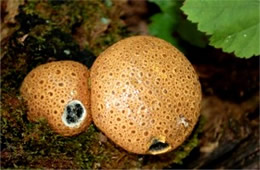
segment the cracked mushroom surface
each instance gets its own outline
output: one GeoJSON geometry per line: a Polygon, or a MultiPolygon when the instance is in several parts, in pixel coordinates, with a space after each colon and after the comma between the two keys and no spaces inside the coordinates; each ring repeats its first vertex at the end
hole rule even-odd
{"type": "Polygon", "coordinates": [[[85,66],[77,62],[71,61],[56,61],[41,65],[32,70],[25,78],[20,89],[21,94],[28,107],[28,112],[27,116],[29,120],[36,121],[42,118],[46,119],[53,130],[58,133],[64,136],[70,136],[75,135],[85,130],[91,124],[90,105],[90,91],[88,86],[89,76],[89,71],[85,66]]]}
{"type": "Polygon", "coordinates": [[[146,36],[135,36],[119,41],[104,51],[96,60],[91,69],[91,107],[94,124],[113,141],[127,151],[139,154],[160,154],[171,151],[183,143],[192,131],[198,119],[200,111],[201,93],[201,87],[196,72],[190,63],[183,54],[169,43],[156,37],[146,36]]]}

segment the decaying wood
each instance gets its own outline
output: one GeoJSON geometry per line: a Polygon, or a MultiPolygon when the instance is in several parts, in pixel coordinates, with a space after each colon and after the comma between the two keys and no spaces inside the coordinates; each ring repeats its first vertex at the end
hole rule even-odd
{"type": "Polygon", "coordinates": [[[1,47],[2,51],[1,52],[1,58],[4,56],[5,52],[5,48],[6,44],[8,41],[8,39],[12,33],[16,30],[16,22],[15,17],[18,13],[19,12],[18,9],[19,5],[21,5],[25,2],[22,0],[1,0],[1,25],[0,23],[1,31],[1,37],[0,35],[1,47]]]}
{"type": "Polygon", "coordinates": [[[248,168],[252,169],[257,168],[259,169],[259,155],[260,151],[259,144],[259,119],[258,115],[259,111],[259,99],[258,94],[245,102],[239,104],[228,101],[224,101],[214,96],[208,97],[204,97],[202,108],[202,114],[206,117],[207,121],[201,141],[200,152],[198,158],[190,162],[187,166],[187,168],[193,168],[197,169],[202,168],[215,168],[219,169],[242,168],[248,168]]]}

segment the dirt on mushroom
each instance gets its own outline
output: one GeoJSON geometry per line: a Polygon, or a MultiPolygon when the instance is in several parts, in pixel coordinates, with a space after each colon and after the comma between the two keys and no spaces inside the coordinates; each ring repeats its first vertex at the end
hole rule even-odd
{"type": "Polygon", "coordinates": [[[128,151],[140,154],[161,154],[172,150],[178,147],[189,135],[197,122],[200,110],[201,94],[200,84],[197,76],[192,66],[182,53],[170,44],[161,39],[149,36],[135,36],[120,41],[110,47],[102,53],[97,59],[91,69],[91,99],[93,119],[95,124],[99,128],[113,141],[128,151]]]}

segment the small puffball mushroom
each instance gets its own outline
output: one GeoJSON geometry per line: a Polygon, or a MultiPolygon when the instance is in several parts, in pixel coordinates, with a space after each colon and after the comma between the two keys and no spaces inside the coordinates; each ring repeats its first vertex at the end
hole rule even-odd
{"type": "Polygon", "coordinates": [[[96,60],[91,69],[91,107],[93,120],[96,126],[102,131],[113,141],[127,151],[139,154],[160,154],[171,151],[181,145],[191,132],[197,122],[200,113],[201,89],[197,74],[192,66],[182,53],[170,44],[161,39],[149,36],[135,36],[119,41],[104,51],[96,60]]]}
{"type": "Polygon", "coordinates": [[[36,121],[42,118],[46,119],[53,130],[58,133],[64,136],[70,136],[75,135],[85,130],[90,124],[92,119],[90,113],[90,92],[88,84],[89,78],[89,71],[85,66],[77,62],[71,61],[57,61],[41,65],[32,70],[25,78],[20,89],[21,94],[28,107],[28,119],[32,121],[36,121]]]}

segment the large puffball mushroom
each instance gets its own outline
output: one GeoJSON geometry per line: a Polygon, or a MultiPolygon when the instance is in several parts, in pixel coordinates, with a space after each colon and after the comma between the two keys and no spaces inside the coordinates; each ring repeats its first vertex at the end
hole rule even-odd
{"type": "Polygon", "coordinates": [[[36,121],[42,118],[46,119],[54,131],[64,136],[71,136],[79,133],[85,130],[91,124],[90,105],[90,92],[88,84],[89,80],[89,71],[85,66],[77,62],[71,61],[57,61],[41,65],[32,70],[25,78],[20,89],[21,95],[26,102],[28,107],[28,119],[32,121],[36,121]]]}
{"type": "Polygon", "coordinates": [[[165,41],[151,36],[135,36],[119,41],[104,51],[96,60],[91,69],[91,107],[93,120],[96,126],[113,141],[127,151],[139,154],[161,154],[172,150],[181,145],[191,132],[197,122],[200,113],[201,89],[199,81],[194,69],[190,63],[180,51],[165,41]]]}

